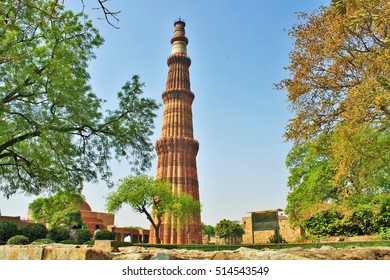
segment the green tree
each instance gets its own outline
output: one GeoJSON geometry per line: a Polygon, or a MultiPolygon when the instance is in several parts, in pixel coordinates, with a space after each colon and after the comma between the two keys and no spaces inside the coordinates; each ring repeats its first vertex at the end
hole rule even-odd
{"type": "Polygon", "coordinates": [[[182,193],[180,195],[171,191],[171,184],[163,180],[157,179],[157,180],[152,177],[144,175],[140,175],[134,176],[132,175],[120,180],[117,190],[109,194],[107,198],[107,208],[109,212],[114,212],[119,210],[123,204],[127,204],[135,211],[139,213],[145,214],[147,218],[151,223],[155,231],[156,242],[161,243],[159,235],[159,231],[162,221],[163,214],[171,214],[176,221],[176,226],[180,228],[189,220],[194,218],[200,210],[200,205],[199,201],[195,201],[190,195],[182,193]]]}
{"type": "Polygon", "coordinates": [[[82,225],[83,223],[80,211],[77,206],[78,206],[86,199],[81,195],[74,192],[63,192],[61,191],[48,198],[43,198],[43,197],[35,199],[34,201],[30,203],[28,209],[32,213],[32,217],[35,221],[43,223],[49,223],[51,227],[59,225],[64,224],[70,227],[74,225],[82,225]]]}
{"type": "Polygon", "coordinates": [[[142,97],[142,84],[137,76],[133,76],[131,82],[127,82],[118,94],[119,104],[117,109],[104,112],[101,107],[103,102],[93,92],[89,83],[88,62],[95,57],[94,49],[102,45],[104,41],[83,12],[76,14],[64,8],[60,1],[50,0],[0,1],[0,169],[0,189],[7,198],[19,190],[28,194],[38,194],[48,191],[74,189],[80,192],[84,182],[95,182],[100,179],[104,180],[111,186],[111,173],[108,162],[114,157],[128,160],[134,170],[142,171],[150,167],[153,154],[153,145],[150,141],[154,124],[155,110],[159,107],[154,100],[142,97]]]}
{"type": "Polygon", "coordinates": [[[215,228],[213,226],[204,224],[203,222],[202,224],[202,233],[206,235],[210,238],[210,237],[215,236],[215,228]]]}
{"type": "Polygon", "coordinates": [[[238,221],[232,221],[224,219],[217,223],[215,227],[215,234],[221,238],[224,238],[227,243],[231,244],[234,242],[234,238],[237,237],[242,237],[242,236],[245,232],[238,221]]]}
{"type": "Polygon", "coordinates": [[[290,54],[290,63],[287,67],[292,77],[282,80],[276,87],[280,89],[287,89],[289,102],[295,115],[287,126],[286,140],[292,140],[295,146],[315,141],[323,134],[331,134],[333,138],[328,155],[335,172],[332,179],[333,186],[343,189],[345,194],[349,195],[354,192],[358,192],[377,187],[377,181],[382,180],[380,187],[389,186],[390,138],[390,63],[390,3],[386,0],[334,0],[331,5],[321,7],[312,14],[300,14],[301,22],[293,27],[289,34],[295,40],[294,47],[290,54]]]}
{"type": "Polygon", "coordinates": [[[317,210],[320,210],[324,204],[330,204],[337,200],[340,194],[340,190],[332,185],[332,179],[335,173],[328,155],[330,142],[326,136],[316,141],[295,146],[289,153],[286,160],[286,164],[290,173],[287,184],[290,189],[287,199],[288,203],[284,212],[289,215],[290,222],[294,225],[300,225],[302,221],[306,219],[317,210]]]}

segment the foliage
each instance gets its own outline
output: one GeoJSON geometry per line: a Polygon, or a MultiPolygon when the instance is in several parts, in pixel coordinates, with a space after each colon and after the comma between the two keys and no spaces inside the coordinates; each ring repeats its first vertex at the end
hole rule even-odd
{"type": "Polygon", "coordinates": [[[384,199],[382,203],[381,203],[379,216],[377,217],[378,223],[378,227],[383,229],[390,228],[390,197],[388,197],[384,199]]]}
{"type": "Polygon", "coordinates": [[[385,229],[381,229],[379,233],[379,240],[390,240],[390,227],[389,227],[385,229]]]}
{"type": "Polygon", "coordinates": [[[31,224],[27,224],[25,227],[21,228],[20,233],[21,234],[29,238],[29,241],[32,242],[38,239],[46,238],[48,231],[45,225],[37,223],[29,223],[31,224]]]}
{"type": "Polygon", "coordinates": [[[51,239],[58,243],[61,241],[69,239],[69,231],[70,231],[67,227],[61,226],[53,226],[49,228],[47,236],[48,239],[51,239]]]}
{"type": "Polygon", "coordinates": [[[389,197],[381,198],[376,197],[376,200],[371,201],[371,203],[358,203],[354,206],[349,206],[349,209],[341,206],[333,206],[326,210],[320,210],[310,216],[302,221],[301,224],[305,230],[307,230],[312,237],[322,237],[342,235],[348,236],[365,235],[370,235],[382,232],[389,228],[389,224],[386,223],[389,215],[386,210],[389,202],[389,197]],[[386,211],[382,212],[377,209],[381,209],[386,211]]]}
{"type": "Polygon", "coordinates": [[[288,204],[285,211],[290,217],[290,221],[296,225],[306,218],[307,213],[310,212],[320,204],[326,202],[331,202],[338,199],[340,191],[332,185],[331,181],[335,171],[328,157],[329,142],[326,137],[323,137],[312,143],[307,143],[294,147],[289,153],[287,157],[286,164],[289,169],[290,173],[288,180],[288,186],[290,190],[287,198],[288,204]]]}
{"type": "Polygon", "coordinates": [[[95,233],[94,239],[97,240],[115,240],[115,234],[113,232],[106,230],[99,230],[99,231],[95,233]]]}
{"type": "Polygon", "coordinates": [[[0,221],[0,242],[4,242],[3,243],[7,242],[8,239],[18,234],[18,228],[16,223],[12,221],[0,221]]]}
{"type": "Polygon", "coordinates": [[[203,222],[202,225],[202,234],[204,234],[208,236],[209,238],[213,236],[215,236],[215,228],[213,226],[204,224],[203,222]]]}
{"type": "Polygon", "coordinates": [[[88,240],[84,242],[83,245],[93,246],[94,244],[94,240],[88,240]]]}
{"type": "Polygon", "coordinates": [[[271,236],[270,236],[268,240],[268,243],[287,243],[287,241],[283,238],[281,234],[275,234],[271,236]]]}
{"type": "Polygon", "coordinates": [[[106,205],[109,212],[114,212],[119,210],[123,204],[127,204],[136,212],[145,214],[147,218],[151,223],[155,231],[156,242],[160,244],[159,231],[163,215],[170,213],[174,218],[174,222],[180,230],[187,220],[195,217],[200,211],[200,206],[199,201],[195,201],[190,195],[183,193],[179,195],[171,191],[171,184],[163,180],[158,179],[156,180],[152,177],[144,175],[139,175],[135,176],[131,175],[119,181],[118,189],[108,195],[106,205]]]}
{"type": "Polygon", "coordinates": [[[390,184],[390,135],[389,131],[390,123],[390,66],[388,62],[390,58],[390,2],[386,0],[333,0],[331,5],[322,7],[310,15],[301,13],[299,18],[301,22],[293,27],[289,34],[295,40],[294,47],[290,54],[290,64],[287,68],[292,76],[283,80],[276,87],[280,89],[287,89],[289,102],[295,115],[288,125],[285,139],[294,141],[294,147],[317,141],[323,134],[331,137],[327,156],[334,173],[331,178],[332,186],[341,190],[345,197],[360,191],[377,191],[378,187],[389,192],[390,184]]]}
{"type": "Polygon", "coordinates": [[[84,243],[79,243],[74,240],[66,239],[68,240],[63,240],[58,243],[62,244],[73,245],[79,244],[83,244],[84,243]]]}
{"type": "Polygon", "coordinates": [[[142,84],[136,75],[118,92],[119,108],[103,112],[102,107],[103,101],[94,94],[89,83],[88,62],[95,57],[94,49],[102,45],[103,40],[84,13],[76,14],[64,8],[63,1],[49,0],[0,1],[0,3],[0,170],[0,189],[7,198],[19,191],[34,195],[61,190],[81,190],[84,182],[95,182],[101,179],[112,185],[110,168],[108,162],[114,157],[127,160],[134,171],[143,171],[150,167],[154,149],[149,138],[153,131],[155,111],[159,107],[154,100],[142,97],[142,84]]]}
{"type": "Polygon", "coordinates": [[[358,235],[369,235],[378,232],[379,229],[376,221],[376,217],[371,209],[369,209],[365,207],[360,207],[357,209],[355,209],[350,217],[346,218],[346,221],[349,225],[349,227],[345,234],[345,235],[349,234],[358,235]]]}
{"type": "Polygon", "coordinates": [[[85,229],[77,229],[74,234],[74,239],[77,244],[82,244],[91,239],[93,235],[92,234],[89,230],[85,229]]]}
{"type": "Polygon", "coordinates": [[[225,239],[226,243],[232,244],[234,240],[235,237],[241,237],[245,232],[241,226],[238,221],[232,221],[224,219],[217,223],[215,227],[215,234],[221,238],[225,239]]]}
{"type": "Polygon", "coordinates": [[[84,196],[72,191],[62,192],[64,191],[59,191],[50,197],[46,198],[41,197],[36,199],[30,203],[28,209],[32,213],[32,217],[35,221],[48,223],[52,226],[57,225],[64,224],[70,227],[73,225],[80,225],[83,223],[80,211],[77,206],[81,204],[85,200],[84,196]]]}
{"type": "Polygon", "coordinates": [[[26,245],[30,243],[29,238],[23,235],[16,235],[8,239],[7,244],[10,245],[26,245]]]}
{"type": "Polygon", "coordinates": [[[53,240],[48,238],[44,238],[42,239],[38,239],[30,243],[33,245],[42,245],[46,244],[57,243],[53,240]]]}
{"type": "Polygon", "coordinates": [[[311,217],[304,221],[303,226],[305,230],[307,229],[310,233],[310,234],[324,237],[334,235],[336,234],[337,229],[334,225],[343,218],[342,214],[333,209],[320,212],[313,215],[311,217]]]}

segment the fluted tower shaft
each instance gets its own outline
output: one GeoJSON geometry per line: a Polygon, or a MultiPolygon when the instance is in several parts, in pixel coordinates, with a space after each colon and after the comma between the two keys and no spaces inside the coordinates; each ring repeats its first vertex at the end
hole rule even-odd
{"type": "MultiPolygon", "coordinates": [[[[191,61],[187,54],[187,48],[188,40],[185,34],[185,23],[181,20],[175,22],[175,26],[174,35],[171,40],[172,48],[171,56],[166,60],[169,68],[166,88],[162,95],[164,107],[162,133],[161,137],[156,144],[156,148],[158,157],[157,174],[157,178],[163,178],[172,183],[172,191],[178,193],[187,193],[193,196],[193,198],[199,201],[199,192],[196,159],[199,147],[198,143],[193,137],[192,103],[194,99],[194,95],[191,91],[189,69],[191,61]]],[[[163,222],[160,229],[160,238],[164,244],[201,243],[202,239],[201,232],[201,221],[199,212],[198,217],[190,221],[179,230],[174,225],[173,217],[167,215],[163,218],[163,222]]],[[[155,244],[154,235],[154,229],[151,227],[150,242],[155,244]]]]}

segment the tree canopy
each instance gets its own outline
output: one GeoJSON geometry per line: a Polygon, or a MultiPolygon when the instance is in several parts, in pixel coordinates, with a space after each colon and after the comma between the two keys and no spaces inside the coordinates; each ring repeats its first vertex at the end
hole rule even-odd
{"type": "Polygon", "coordinates": [[[64,224],[69,227],[82,225],[83,223],[80,211],[78,207],[80,205],[85,201],[85,197],[77,193],[73,192],[64,192],[60,191],[52,196],[47,198],[43,197],[38,198],[29,204],[28,209],[31,213],[34,221],[42,223],[48,223],[51,227],[60,225],[64,224]]]}
{"type": "Polygon", "coordinates": [[[115,212],[119,210],[123,204],[127,204],[135,211],[139,213],[145,214],[148,219],[155,230],[156,243],[161,243],[159,235],[159,231],[162,221],[162,215],[169,214],[174,217],[177,228],[182,228],[186,221],[196,217],[200,210],[200,205],[199,201],[194,200],[191,195],[184,193],[179,194],[173,191],[170,182],[144,175],[131,175],[120,180],[117,190],[109,194],[107,198],[107,208],[109,212],[115,212]]]}
{"type": "Polygon", "coordinates": [[[7,198],[19,190],[28,194],[37,194],[59,190],[75,190],[80,191],[85,181],[94,182],[101,179],[111,185],[109,162],[112,158],[127,159],[134,171],[143,171],[150,167],[154,149],[150,139],[154,125],[155,110],[159,107],[154,100],[142,97],[142,84],[137,76],[133,76],[130,82],[126,82],[118,94],[118,108],[103,112],[101,108],[103,101],[95,95],[89,83],[88,62],[95,57],[94,49],[102,45],[104,41],[83,12],[76,14],[64,8],[60,1],[47,0],[0,1],[0,174],[0,189],[7,198]]]}
{"type": "Polygon", "coordinates": [[[350,0],[338,1],[334,0],[332,5],[320,8],[311,15],[301,13],[300,18],[303,22],[294,26],[289,33],[295,41],[294,48],[290,54],[290,64],[287,68],[291,74],[291,78],[286,78],[279,83],[278,88],[287,89],[290,104],[295,116],[288,125],[285,140],[292,140],[295,146],[317,139],[321,134],[331,132],[336,139],[331,145],[332,157],[336,172],[334,178],[335,183],[341,185],[348,182],[361,189],[373,183],[370,179],[369,173],[385,174],[388,178],[390,155],[390,137],[389,133],[390,123],[390,57],[390,2],[383,0],[350,0]]]}
{"type": "Polygon", "coordinates": [[[231,244],[234,242],[234,238],[237,237],[242,237],[242,236],[245,232],[242,227],[238,221],[233,221],[224,219],[217,223],[215,227],[215,234],[219,237],[224,239],[227,243],[231,244]]]}
{"type": "Polygon", "coordinates": [[[357,208],[366,206],[375,213],[390,191],[390,45],[390,2],[385,0],[333,0],[331,5],[322,7],[310,14],[301,13],[299,17],[301,22],[293,27],[289,33],[294,40],[294,47],[290,54],[290,63],[287,68],[292,76],[283,80],[276,87],[280,89],[287,89],[289,102],[295,115],[289,122],[285,136],[287,141],[293,141],[293,147],[288,156],[286,162],[290,172],[288,183],[290,190],[286,212],[291,215],[293,221],[301,221],[320,211],[337,210],[348,218],[348,212],[361,211],[357,208]]]}

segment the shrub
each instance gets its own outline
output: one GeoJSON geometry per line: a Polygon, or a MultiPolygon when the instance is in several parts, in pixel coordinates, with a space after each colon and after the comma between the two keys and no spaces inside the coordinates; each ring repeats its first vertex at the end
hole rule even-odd
{"type": "Polygon", "coordinates": [[[83,245],[92,245],[93,247],[94,243],[94,240],[89,240],[85,242],[84,241],[83,245]]]}
{"type": "Polygon", "coordinates": [[[335,235],[339,230],[337,226],[336,226],[340,221],[343,218],[341,214],[335,210],[332,209],[320,212],[313,215],[308,219],[303,222],[304,228],[308,229],[310,234],[324,237],[329,236],[335,235]]]}
{"type": "Polygon", "coordinates": [[[0,244],[4,244],[12,237],[18,234],[18,230],[17,225],[15,222],[9,221],[0,221],[0,244]]]}
{"type": "Polygon", "coordinates": [[[37,223],[30,223],[21,229],[20,232],[23,235],[29,238],[30,242],[32,242],[38,239],[42,239],[46,237],[48,232],[47,227],[46,229],[45,225],[37,223]]]}
{"type": "Polygon", "coordinates": [[[38,239],[32,242],[31,244],[33,245],[37,245],[48,244],[55,243],[55,241],[51,239],[47,238],[43,238],[45,239],[38,239]]]}
{"type": "Polygon", "coordinates": [[[50,228],[47,235],[47,238],[54,240],[57,244],[58,243],[61,241],[69,239],[69,229],[63,226],[54,226],[50,228]]]}
{"type": "Polygon", "coordinates": [[[268,240],[268,243],[287,243],[287,241],[283,238],[281,234],[275,234],[271,236],[270,236],[268,240]]]}
{"type": "Polygon", "coordinates": [[[350,222],[351,226],[349,233],[357,235],[374,234],[372,233],[378,232],[378,228],[377,226],[376,219],[371,209],[360,208],[362,209],[357,209],[353,212],[351,216],[347,218],[347,221],[350,222]]]}
{"type": "Polygon", "coordinates": [[[29,238],[23,235],[16,235],[8,239],[7,244],[10,245],[25,245],[30,243],[29,238]]]}
{"type": "Polygon", "coordinates": [[[385,228],[387,229],[381,228],[379,232],[379,239],[382,240],[390,240],[390,228],[385,228]]]}
{"type": "Polygon", "coordinates": [[[390,198],[387,198],[382,202],[380,210],[380,214],[377,219],[378,227],[381,228],[390,228],[390,198]]]}
{"type": "Polygon", "coordinates": [[[94,239],[97,240],[115,240],[115,234],[113,232],[106,230],[100,230],[96,232],[95,235],[94,239]]]}
{"type": "Polygon", "coordinates": [[[77,229],[74,234],[74,240],[75,240],[77,244],[82,244],[91,239],[92,238],[92,234],[89,230],[83,229],[77,229]]]}
{"type": "Polygon", "coordinates": [[[58,243],[63,244],[68,244],[77,245],[78,244],[75,240],[71,240],[69,239],[67,240],[63,240],[58,243]]]}

